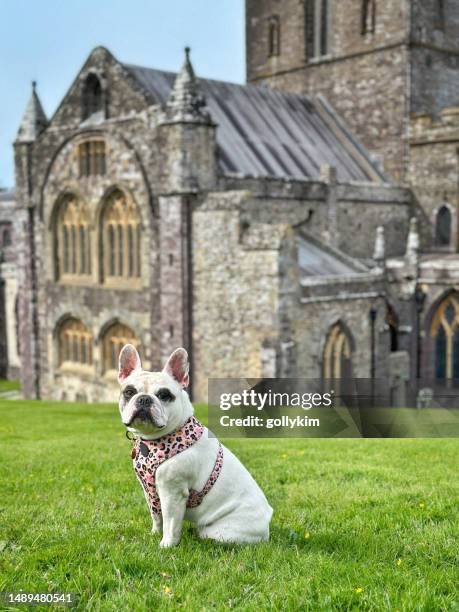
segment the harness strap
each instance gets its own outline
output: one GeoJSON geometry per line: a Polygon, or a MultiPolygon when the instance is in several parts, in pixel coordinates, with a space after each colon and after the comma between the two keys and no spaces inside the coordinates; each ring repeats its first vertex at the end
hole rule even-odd
{"type": "MultiPolygon", "coordinates": [[[[181,428],[156,440],[148,440],[136,438],[131,454],[136,475],[143,489],[152,515],[161,515],[161,503],[156,487],[156,470],[164,462],[194,445],[203,435],[204,426],[192,415],[181,428]]],[[[221,473],[223,462],[223,446],[219,443],[216,460],[212,471],[202,490],[197,491],[191,488],[187,502],[187,508],[195,508],[201,504],[205,496],[209,492],[221,473]]]]}
{"type": "Polygon", "coordinates": [[[189,496],[187,503],[187,508],[193,508],[199,506],[202,502],[205,496],[211,489],[217,480],[220,474],[222,468],[223,462],[223,448],[220,442],[219,446],[216,460],[212,472],[204,486],[202,490],[199,492],[193,489],[190,489],[189,496]]]}

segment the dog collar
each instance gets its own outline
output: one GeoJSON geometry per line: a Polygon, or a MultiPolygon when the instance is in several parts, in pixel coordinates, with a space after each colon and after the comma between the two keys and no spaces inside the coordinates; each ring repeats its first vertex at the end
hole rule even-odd
{"type": "MultiPolygon", "coordinates": [[[[158,468],[165,461],[186,450],[196,443],[202,436],[204,432],[204,426],[192,415],[182,427],[155,440],[147,440],[139,438],[134,438],[134,446],[131,453],[135,473],[144,491],[152,515],[161,515],[161,506],[159,496],[156,489],[155,475],[158,468]]],[[[204,497],[210,490],[220,474],[223,462],[223,447],[219,444],[215,465],[206,483],[201,491],[190,490],[187,504],[189,508],[196,507],[201,503],[204,497]]]]}
{"type": "Polygon", "coordinates": [[[176,430],[158,438],[150,440],[145,438],[137,437],[132,438],[134,445],[131,455],[133,459],[139,451],[145,456],[152,454],[157,455],[159,452],[159,458],[163,459],[164,452],[165,460],[184,450],[199,440],[204,432],[204,426],[192,415],[180,428],[176,430]]]}

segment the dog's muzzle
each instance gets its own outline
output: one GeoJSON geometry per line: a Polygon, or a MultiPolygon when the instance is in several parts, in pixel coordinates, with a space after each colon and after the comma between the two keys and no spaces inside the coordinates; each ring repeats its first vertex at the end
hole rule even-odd
{"type": "Polygon", "coordinates": [[[137,409],[140,410],[147,410],[151,407],[153,403],[153,399],[149,395],[145,394],[144,395],[140,395],[136,400],[135,404],[137,409]]]}
{"type": "Polygon", "coordinates": [[[152,397],[146,394],[143,394],[136,398],[135,403],[135,409],[132,414],[130,421],[125,426],[130,426],[134,420],[137,420],[150,423],[156,427],[161,428],[165,426],[165,424],[158,424],[155,419],[153,414],[154,408],[154,402],[152,397]]]}

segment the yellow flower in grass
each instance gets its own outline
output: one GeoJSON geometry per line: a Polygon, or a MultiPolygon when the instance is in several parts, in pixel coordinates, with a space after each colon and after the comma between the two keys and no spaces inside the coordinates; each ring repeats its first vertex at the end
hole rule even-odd
{"type": "Polygon", "coordinates": [[[425,507],[425,503],[424,502],[420,502],[419,504],[419,508],[423,508],[425,507]]]}
{"type": "Polygon", "coordinates": [[[287,453],[286,455],[285,453],[280,456],[284,459],[288,458],[287,457],[287,453]]]}
{"type": "Polygon", "coordinates": [[[396,562],[397,567],[398,566],[401,566],[402,564],[402,559],[400,558],[398,558],[396,562]]]}
{"type": "Polygon", "coordinates": [[[355,590],[356,593],[359,594],[363,593],[364,589],[361,587],[357,587],[355,590]]]}
{"type": "Polygon", "coordinates": [[[165,585],[163,587],[163,591],[165,595],[172,596],[172,590],[169,586],[165,585]]]}
{"type": "Polygon", "coordinates": [[[304,535],[304,539],[306,540],[310,538],[310,533],[309,531],[305,531],[304,535]]]}

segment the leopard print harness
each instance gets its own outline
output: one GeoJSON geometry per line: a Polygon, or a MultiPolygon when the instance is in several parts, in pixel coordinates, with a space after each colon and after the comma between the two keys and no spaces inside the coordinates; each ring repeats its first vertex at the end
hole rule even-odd
{"type": "MultiPolygon", "coordinates": [[[[135,473],[143,489],[151,514],[157,516],[161,514],[161,505],[156,486],[155,476],[158,468],[163,462],[188,449],[200,439],[204,432],[204,426],[192,415],[180,429],[155,440],[146,440],[139,438],[135,439],[131,455],[135,473]]],[[[206,495],[218,479],[223,465],[223,446],[219,443],[217,457],[212,471],[202,490],[197,491],[191,488],[187,502],[187,508],[194,508],[200,505],[206,495]]]]}

